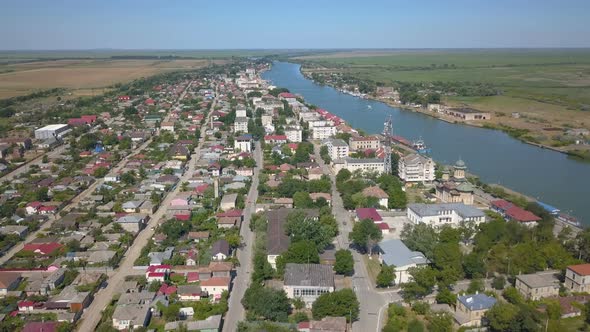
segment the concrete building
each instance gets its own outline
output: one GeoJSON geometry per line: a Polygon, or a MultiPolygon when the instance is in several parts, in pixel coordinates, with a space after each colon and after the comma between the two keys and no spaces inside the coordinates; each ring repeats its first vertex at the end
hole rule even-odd
{"type": "Polygon", "coordinates": [[[220,209],[224,211],[230,210],[235,208],[235,206],[237,199],[237,193],[233,193],[231,194],[227,194],[222,197],[220,205],[220,209]]]}
{"type": "Polygon", "coordinates": [[[286,127],[284,131],[288,141],[294,143],[302,142],[302,129],[300,125],[293,125],[286,127]]]}
{"type": "Polygon", "coordinates": [[[409,204],[407,208],[407,216],[410,221],[414,223],[425,223],[435,227],[439,227],[445,225],[449,225],[453,227],[457,227],[464,223],[478,224],[485,221],[485,213],[475,207],[459,203],[428,204],[420,203],[416,203],[414,204],[409,204]]]}
{"type": "Polygon", "coordinates": [[[219,332],[221,324],[222,316],[220,315],[215,315],[209,317],[204,320],[193,321],[191,320],[174,321],[166,323],[164,329],[166,331],[176,331],[180,330],[184,328],[188,331],[213,332],[219,332]]]}
{"type": "Polygon", "coordinates": [[[446,114],[464,120],[468,121],[477,120],[487,120],[491,119],[491,115],[489,112],[485,112],[467,108],[451,108],[446,110],[446,114]]]}
{"type": "Polygon", "coordinates": [[[71,130],[68,124],[52,124],[35,130],[35,138],[41,140],[45,140],[54,137],[61,137],[68,133],[71,130]]]}
{"type": "Polygon", "coordinates": [[[234,139],[234,147],[237,151],[246,152],[250,152],[252,151],[252,147],[253,141],[252,135],[246,134],[247,135],[242,135],[234,139]]]}
{"type": "Polygon", "coordinates": [[[334,160],[333,165],[334,172],[337,173],[342,169],[346,169],[352,172],[354,172],[358,170],[364,172],[371,172],[384,173],[384,161],[381,159],[373,158],[365,159],[361,159],[351,158],[347,157],[342,159],[334,160]]]}
{"type": "Polygon", "coordinates": [[[312,133],[312,139],[317,140],[321,140],[334,136],[336,133],[336,127],[334,126],[328,125],[326,126],[319,126],[311,127],[312,133]]]}
{"type": "Polygon", "coordinates": [[[284,284],[283,288],[290,299],[300,298],[305,302],[307,307],[310,308],[315,300],[324,293],[333,292],[335,288],[334,281],[334,273],[331,265],[311,264],[301,264],[287,263],[285,269],[284,284]]]}
{"type": "Polygon", "coordinates": [[[322,141],[322,145],[326,146],[328,149],[328,153],[332,161],[333,160],[342,159],[348,157],[349,151],[349,146],[344,140],[340,139],[329,138],[322,141]]]}
{"type": "Polygon", "coordinates": [[[484,325],[482,319],[485,313],[496,304],[496,299],[481,293],[477,294],[471,294],[457,297],[455,319],[458,324],[463,327],[476,327],[484,325]]]}
{"type": "Polygon", "coordinates": [[[113,313],[112,318],[112,324],[115,329],[120,330],[128,330],[141,328],[147,326],[151,317],[151,310],[149,304],[132,304],[130,305],[117,305],[113,313]]]}
{"type": "Polygon", "coordinates": [[[400,239],[391,239],[380,242],[377,246],[377,250],[379,253],[379,257],[380,263],[389,266],[395,266],[395,279],[394,281],[397,285],[411,281],[411,276],[407,270],[413,267],[420,267],[429,265],[429,260],[421,252],[415,251],[411,251],[400,239]]]}
{"type": "Polygon", "coordinates": [[[380,148],[380,142],[378,138],[373,136],[368,136],[364,137],[362,136],[351,136],[349,142],[351,151],[364,151],[369,149],[372,150],[376,150],[380,148]]]}
{"type": "Polygon", "coordinates": [[[586,264],[581,264],[569,266],[566,269],[564,286],[568,289],[573,292],[590,292],[590,264],[588,263],[586,264]]]}
{"type": "Polygon", "coordinates": [[[526,300],[531,300],[536,301],[546,297],[558,296],[560,284],[557,275],[560,271],[546,271],[532,274],[525,274],[516,276],[515,286],[517,289],[526,300]]]}
{"type": "Polygon", "coordinates": [[[435,164],[432,159],[419,154],[410,154],[412,155],[405,156],[401,158],[398,163],[398,173],[400,178],[406,182],[432,182],[435,178],[435,172],[434,168],[435,164]]]}
{"type": "Polygon", "coordinates": [[[234,123],[234,132],[239,133],[237,132],[248,133],[248,118],[246,117],[236,117],[234,123]]]}

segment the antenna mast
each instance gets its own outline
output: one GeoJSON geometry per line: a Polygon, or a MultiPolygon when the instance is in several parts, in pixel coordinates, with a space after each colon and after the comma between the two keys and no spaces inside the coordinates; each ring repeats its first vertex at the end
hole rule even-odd
{"type": "Polygon", "coordinates": [[[384,151],[384,170],[385,174],[393,174],[392,165],[392,149],[393,141],[392,143],[393,131],[393,118],[391,114],[386,117],[386,119],[384,123],[384,127],[383,134],[385,138],[384,151]]]}

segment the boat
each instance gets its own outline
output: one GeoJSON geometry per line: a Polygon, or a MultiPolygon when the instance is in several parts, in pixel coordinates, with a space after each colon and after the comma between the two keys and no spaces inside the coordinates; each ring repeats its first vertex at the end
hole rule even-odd
{"type": "Polygon", "coordinates": [[[371,110],[372,108],[372,106],[371,105],[367,105],[367,109],[371,110]]]}
{"type": "Polygon", "coordinates": [[[422,137],[414,142],[412,147],[419,153],[422,154],[428,154],[431,152],[430,148],[427,147],[422,139],[422,137]]]}
{"type": "Polygon", "coordinates": [[[574,217],[570,215],[564,213],[560,213],[557,215],[557,219],[559,220],[575,227],[581,227],[581,223],[574,217]]]}

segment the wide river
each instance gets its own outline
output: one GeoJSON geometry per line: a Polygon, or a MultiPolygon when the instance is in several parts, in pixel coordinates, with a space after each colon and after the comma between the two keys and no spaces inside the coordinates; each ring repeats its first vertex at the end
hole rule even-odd
{"type": "Polygon", "coordinates": [[[363,99],[342,93],[331,87],[318,85],[304,77],[300,72],[300,65],[283,62],[275,62],[271,70],[265,72],[262,76],[276,86],[287,88],[293,93],[302,95],[306,101],[341,117],[353,127],[362,129],[369,133],[381,133],[386,115],[393,114],[394,134],[412,140],[422,137],[430,148],[432,157],[439,162],[451,164],[461,157],[466,163],[469,171],[479,176],[484,182],[500,184],[554,206],[577,217],[585,224],[590,225],[590,163],[584,162],[569,158],[564,154],[523,143],[499,131],[448,123],[419,113],[403,110],[375,101],[363,99]]]}

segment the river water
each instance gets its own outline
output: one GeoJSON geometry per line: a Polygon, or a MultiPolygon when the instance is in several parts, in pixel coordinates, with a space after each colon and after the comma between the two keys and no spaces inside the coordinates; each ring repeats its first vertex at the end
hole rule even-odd
{"type": "Polygon", "coordinates": [[[271,70],[264,72],[262,77],[276,86],[287,88],[293,93],[302,95],[306,101],[341,117],[353,127],[362,129],[369,133],[381,133],[386,115],[393,114],[394,134],[413,140],[422,137],[428,147],[432,149],[431,155],[436,161],[451,165],[459,158],[464,160],[470,172],[479,176],[484,182],[500,184],[554,206],[577,217],[585,224],[590,224],[590,163],[573,159],[564,154],[523,143],[499,131],[448,123],[425,115],[392,107],[380,102],[360,98],[342,93],[331,87],[318,85],[304,77],[300,72],[300,65],[283,62],[275,62],[271,70]]]}

